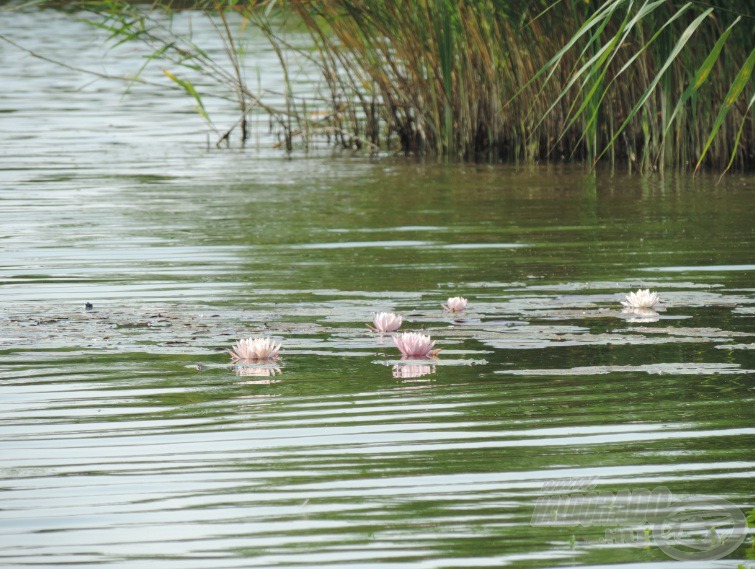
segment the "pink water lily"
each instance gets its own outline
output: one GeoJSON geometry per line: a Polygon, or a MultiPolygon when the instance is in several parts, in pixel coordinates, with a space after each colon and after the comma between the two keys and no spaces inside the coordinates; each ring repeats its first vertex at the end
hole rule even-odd
{"type": "Polygon", "coordinates": [[[452,297],[447,299],[447,304],[441,304],[444,310],[455,313],[464,311],[467,305],[467,299],[462,297],[452,297]]]}
{"type": "Polygon", "coordinates": [[[433,357],[442,350],[439,349],[433,350],[436,341],[431,340],[430,336],[415,332],[405,332],[401,334],[392,336],[394,343],[405,358],[424,358],[433,357]]]}
{"type": "Polygon", "coordinates": [[[280,341],[276,346],[275,341],[267,337],[250,338],[239,340],[233,348],[228,351],[234,362],[239,361],[249,361],[254,362],[275,360],[279,356],[279,352],[281,345],[280,341]]]}
{"type": "Polygon", "coordinates": [[[374,332],[381,333],[388,333],[396,331],[402,325],[402,316],[394,313],[384,312],[376,314],[373,320],[374,327],[367,324],[367,327],[374,332]]]}

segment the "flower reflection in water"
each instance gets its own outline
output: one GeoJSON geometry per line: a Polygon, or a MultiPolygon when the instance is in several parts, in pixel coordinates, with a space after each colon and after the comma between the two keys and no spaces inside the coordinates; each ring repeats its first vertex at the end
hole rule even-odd
{"type": "Polygon", "coordinates": [[[655,310],[648,308],[641,308],[627,309],[625,308],[621,313],[633,315],[626,321],[634,323],[646,323],[657,322],[660,318],[659,314],[655,310]]]}
{"type": "Polygon", "coordinates": [[[406,364],[398,364],[392,367],[392,374],[394,378],[405,379],[413,379],[418,378],[435,373],[436,369],[436,365],[429,365],[414,363],[408,363],[406,364]]]}
{"type": "Polygon", "coordinates": [[[234,373],[240,377],[252,377],[269,378],[265,379],[240,382],[238,383],[242,385],[257,384],[266,384],[277,383],[278,380],[270,379],[282,373],[281,368],[275,364],[261,364],[253,360],[238,360],[233,367],[234,373]]]}

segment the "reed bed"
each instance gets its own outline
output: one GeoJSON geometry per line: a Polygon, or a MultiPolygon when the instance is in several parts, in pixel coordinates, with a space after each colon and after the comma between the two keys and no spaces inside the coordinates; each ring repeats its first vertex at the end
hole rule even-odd
{"type": "MultiPolygon", "coordinates": [[[[722,8],[672,1],[636,3],[625,0],[598,2],[513,2],[441,0],[381,1],[328,0],[290,4],[311,32],[325,73],[346,79],[338,87],[342,100],[350,93],[361,93],[351,101],[370,119],[367,125],[384,124],[387,135],[396,134],[403,152],[460,159],[522,161],[565,159],[626,161],[629,166],[648,171],[666,167],[697,167],[703,163],[719,167],[752,167],[754,151],[751,108],[755,98],[751,77],[755,58],[752,9],[747,2],[728,1],[722,8]]],[[[378,142],[374,126],[368,135],[378,142]]]]}
{"type": "MultiPolygon", "coordinates": [[[[140,5],[124,2],[88,2],[85,6],[101,19],[92,21],[110,31],[115,41],[143,41],[153,50],[150,60],[169,59],[224,85],[239,104],[240,120],[218,135],[226,144],[233,129],[240,129],[242,142],[249,137],[247,117],[256,112],[266,113],[287,151],[321,140],[347,148],[383,150],[439,159],[518,162],[569,160],[620,163],[645,172],[675,168],[752,169],[755,162],[752,71],[755,66],[755,17],[749,0],[722,0],[718,5],[662,0],[553,1],[443,0],[309,0],[280,2],[247,0],[228,2],[189,2],[140,5]],[[264,34],[275,50],[287,81],[282,104],[267,105],[264,86],[254,91],[245,83],[239,47],[240,37],[252,30],[264,34]],[[150,14],[186,9],[203,10],[212,16],[228,57],[223,64],[208,57],[203,48],[175,35],[150,14]],[[316,96],[298,96],[288,78],[288,55],[297,51],[319,75],[322,85],[316,96]],[[310,35],[309,48],[291,46],[284,31],[291,26],[310,35]],[[229,25],[228,12],[244,25],[229,25]]],[[[196,99],[199,112],[207,119],[199,90],[188,80],[168,72],[175,84],[196,99]]]]}

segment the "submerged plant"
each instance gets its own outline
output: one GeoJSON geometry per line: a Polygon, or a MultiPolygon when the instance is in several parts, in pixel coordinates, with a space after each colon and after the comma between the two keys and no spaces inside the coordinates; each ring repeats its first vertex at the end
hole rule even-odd
{"type": "Polygon", "coordinates": [[[276,345],[275,341],[268,337],[263,337],[251,338],[239,340],[233,348],[227,351],[234,362],[261,362],[272,361],[278,358],[281,342],[276,345]]]}
{"type": "Polygon", "coordinates": [[[455,313],[464,311],[467,305],[467,299],[462,297],[452,297],[448,299],[446,304],[441,304],[444,310],[455,313]]]}
{"type": "Polygon", "coordinates": [[[660,304],[661,300],[659,295],[655,292],[651,293],[649,289],[638,289],[637,293],[631,292],[625,296],[626,300],[620,302],[624,308],[623,312],[634,312],[642,315],[643,311],[653,311],[664,310],[663,306],[660,304]]]}
{"type": "Polygon", "coordinates": [[[394,343],[401,353],[404,358],[430,358],[436,356],[440,349],[433,350],[435,343],[430,336],[421,333],[413,332],[405,332],[401,334],[392,336],[394,343]]]}
{"type": "Polygon", "coordinates": [[[394,313],[385,312],[381,312],[376,314],[373,320],[374,327],[368,324],[367,327],[374,332],[381,333],[389,333],[398,330],[402,323],[402,316],[394,313]]]}

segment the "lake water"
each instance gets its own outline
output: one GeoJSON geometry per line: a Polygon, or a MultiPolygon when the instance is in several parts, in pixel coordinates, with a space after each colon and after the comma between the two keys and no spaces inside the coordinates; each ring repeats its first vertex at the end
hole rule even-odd
{"type": "MultiPolygon", "coordinates": [[[[558,165],[531,167],[421,164],[396,158],[321,152],[285,156],[265,133],[249,148],[208,149],[206,128],[187,98],[168,89],[103,81],[41,61],[0,42],[0,218],[0,564],[4,567],[55,566],[198,568],[311,566],[330,567],[754,567],[755,548],[742,523],[755,506],[753,405],[755,330],[754,243],[755,179],[743,175],[649,178],[558,165]],[[430,333],[442,350],[437,360],[403,363],[389,337],[374,336],[365,326],[377,310],[402,313],[405,329],[430,333]],[[267,334],[283,341],[279,365],[233,367],[226,351],[237,339],[267,334]],[[640,287],[659,291],[667,310],[654,319],[621,313],[620,299],[640,287]],[[648,523],[628,516],[622,505],[665,487],[673,500],[648,512],[648,523]],[[459,294],[470,300],[466,313],[454,318],[439,305],[459,294]],[[585,504],[599,491],[607,499],[601,519],[585,504]],[[715,507],[699,509],[703,496],[715,507]]],[[[136,71],[141,62],[130,46],[105,54],[102,34],[58,12],[1,12],[2,34],[41,54],[107,73],[136,71]]],[[[249,69],[265,69],[272,56],[260,46],[249,69]]],[[[233,124],[233,108],[217,105],[218,124],[233,124]]],[[[212,43],[212,30],[196,17],[197,39],[212,43]]]]}

